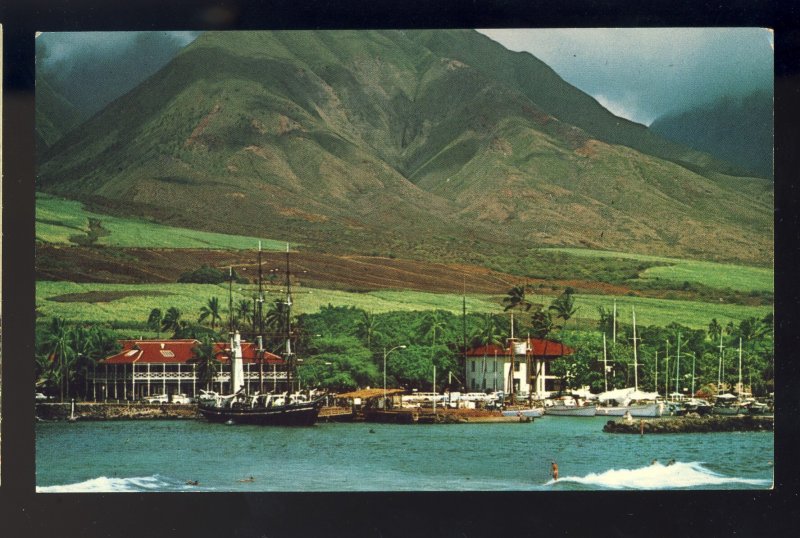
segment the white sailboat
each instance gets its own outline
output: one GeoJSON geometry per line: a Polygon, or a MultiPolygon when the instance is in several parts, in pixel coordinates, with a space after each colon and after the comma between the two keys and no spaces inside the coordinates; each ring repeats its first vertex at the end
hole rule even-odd
{"type": "MultiPolygon", "coordinates": [[[[595,414],[603,416],[624,416],[627,412],[633,417],[659,417],[663,415],[664,409],[664,402],[658,401],[658,392],[648,393],[639,391],[638,384],[638,360],[635,311],[632,307],[633,339],[634,365],[634,387],[608,391],[606,379],[606,391],[598,396],[599,404],[595,414]]],[[[605,354],[605,336],[604,339],[604,364],[607,360],[605,354]]]]}

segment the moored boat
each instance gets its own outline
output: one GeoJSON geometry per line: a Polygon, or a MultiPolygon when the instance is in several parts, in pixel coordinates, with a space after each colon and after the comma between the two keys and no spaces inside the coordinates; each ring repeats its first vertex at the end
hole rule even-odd
{"type": "Polygon", "coordinates": [[[545,415],[556,416],[571,416],[592,417],[596,415],[597,411],[597,406],[593,404],[580,405],[578,401],[570,397],[565,397],[555,401],[550,400],[546,401],[544,409],[545,415]]]}
{"type": "MultiPolygon", "coordinates": [[[[324,396],[311,399],[299,394],[290,394],[295,364],[290,342],[291,326],[291,300],[289,265],[289,252],[287,243],[286,260],[286,280],[285,319],[285,350],[283,355],[286,362],[286,385],[287,391],[281,394],[259,393],[248,394],[244,382],[241,339],[239,331],[232,332],[230,341],[231,387],[238,388],[233,394],[225,395],[206,393],[199,399],[198,410],[209,422],[243,424],[290,426],[309,426],[315,423],[322,407],[324,396]]],[[[263,297],[261,290],[261,251],[259,243],[259,297],[263,297]]],[[[259,352],[262,352],[262,336],[258,336],[259,352]]]]}

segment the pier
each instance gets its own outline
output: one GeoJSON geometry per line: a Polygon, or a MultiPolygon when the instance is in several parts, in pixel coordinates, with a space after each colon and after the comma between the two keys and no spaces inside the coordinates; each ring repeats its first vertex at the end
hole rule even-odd
{"type": "Polygon", "coordinates": [[[725,432],[774,431],[774,416],[743,415],[729,416],[707,415],[708,416],[684,417],[674,417],[650,419],[608,421],[602,429],[607,433],[648,434],[693,433],[725,432]]]}

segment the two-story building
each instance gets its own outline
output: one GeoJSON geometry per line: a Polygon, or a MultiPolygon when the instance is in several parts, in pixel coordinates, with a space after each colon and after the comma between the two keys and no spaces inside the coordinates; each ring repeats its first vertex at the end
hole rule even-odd
{"type": "MultiPolygon", "coordinates": [[[[192,349],[200,342],[194,339],[173,340],[121,340],[122,350],[116,354],[101,360],[88,377],[94,401],[111,399],[132,400],[157,394],[185,394],[193,396],[206,386],[200,383],[192,349]]],[[[248,392],[261,389],[271,390],[285,384],[286,377],[285,362],[281,357],[265,351],[259,352],[255,343],[242,341],[244,377],[248,392]]],[[[230,343],[214,343],[215,359],[219,362],[217,372],[209,388],[221,393],[230,392],[230,343]]]]}
{"type": "Polygon", "coordinates": [[[573,349],[559,342],[545,339],[530,338],[526,339],[509,339],[505,347],[498,345],[482,345],[468,350],[466,354],[466,379],[467,389],[471,391],[502,391],[507,394],[512,391],[516,394],[528,394],[532,392],[535,397],[544,397],[547,393],[557,390],[558,377],[547,374],[549,362],[557,358],[574,353],[573,349]]]}

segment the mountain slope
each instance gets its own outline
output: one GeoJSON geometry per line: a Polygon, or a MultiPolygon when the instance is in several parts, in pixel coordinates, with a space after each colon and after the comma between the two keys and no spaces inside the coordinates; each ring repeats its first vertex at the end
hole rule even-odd
{"type": "Polygon", "coordinates": [[[38,177],[40,189],[93,203],[93,209],[148,216],[160,222],[217,231],[290,238],[323,249],[389,253],[431,258],[466,258],[477,252],[509,256],[521,245],[588,245],[592,247],[768,263],[772,259],[771,184],[725,176],[712,159],[649,135],[644,127],[616,118],[531,56],[511,53],[474,31],[206,32],[151,78],[59,142],[48,154],[38,177]]]}
{"type": "Polygon", "coordinates": [[[766,91],[757,91],[738,99],[728,97],[722,98],[704,106],[663,116],[654,121],[649,129],[668,139],[694,148],[735,164],[761,177],[772,178],[773,174],[773,101],[771,93],[766,91]]]}

